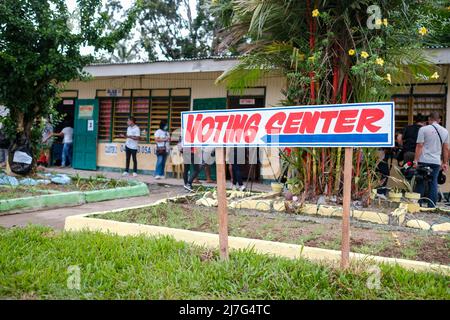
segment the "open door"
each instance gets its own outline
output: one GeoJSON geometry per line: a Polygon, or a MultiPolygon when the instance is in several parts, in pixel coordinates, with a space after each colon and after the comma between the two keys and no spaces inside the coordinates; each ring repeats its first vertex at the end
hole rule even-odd
{"type": "Polygon", "coordinates": [[[94,99],[81,99],[76,102],[74,125],[73,165],[73,169],[90,170],[97,170],[97,147],[98,125],[99,107],[98,100],[94,99]]]}

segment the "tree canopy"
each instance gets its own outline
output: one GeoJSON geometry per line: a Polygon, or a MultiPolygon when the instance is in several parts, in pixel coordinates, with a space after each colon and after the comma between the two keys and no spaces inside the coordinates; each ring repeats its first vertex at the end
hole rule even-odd
{"type": "Polygon", "coordinates": [[[77,0],[76,29],[73,25],[74,20],[72,14],[68,9],[65,0],[1,0],[0,5],[0,103],[8,107],[10,113],[7,123],[7,127],[15,138],[15,146],[29,143],[33,127],[37,127],[35,121],[48,116],[51,111],[59,91],[65,82],[87,76],[83,73],[82,69],[94,59],[91,55],[82,55],[81,48],[91,46],[96,50],[104,49],[112,51],[118,41],[126,36],[131,28],[135,17],[135,11],[130,11],[125,22],[112,31],[107,32],[108,20],[108,15],[104,10],[101,0],[77,0]]]}
{"type": "MultiPolygon", "coordinates": [[[[398,84],[440,79],[440,67],[432,65],[424,54],[424,48],[431,45],[448,46],[450,42],[448,4],[440,0],[418,1],[394,0],[381,0],[375,4],[369,0],[253,0],[249,1],[229,0],[213,0],[213,11],[216,18],[221,20],[224,26],[219,35],[221,41],[218,49],[226,53],[230,47],[235,47],[242,56],[238,65],[226,72],[217,80],[232,89],[239,90],[256,85],[263,76],[277,74],[287,79],[287,87],[284,92],[285,100],[280,103],[288,105],[329,104],[353,102],[388,101],[398,84]]],[[[340,195],[342,168],[342,154],[340,148],[296,148],[289,157],[282,157],[290,170],[289,177],[291,182],[306,195],[316,196],[320,194],[340,195]]],[[[355,173],[352,190],[355,198],[368,200],[371,189],[378,180],[376,170],[378,159],[377,150],[366,148],[358,150],[354,165],[355,173]]]]}

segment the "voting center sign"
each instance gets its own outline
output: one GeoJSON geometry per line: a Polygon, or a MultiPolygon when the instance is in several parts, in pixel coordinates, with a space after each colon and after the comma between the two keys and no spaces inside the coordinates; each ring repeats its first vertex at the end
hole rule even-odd
{"type": "Polygon", "coordinates": [[[379,102],[377,103],[363,103],[307,106],[278,107],[270,108],[182,112],[182,137],[183,145],[187,147],[205,146],[216,147],[262,146],[273,147],[394,147],[394,102],[379,102]]]}

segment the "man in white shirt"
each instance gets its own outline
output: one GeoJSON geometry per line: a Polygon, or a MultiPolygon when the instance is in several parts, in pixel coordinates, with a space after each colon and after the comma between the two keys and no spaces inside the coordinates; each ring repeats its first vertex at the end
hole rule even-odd
{"type": "Polygon", "coordinates": [[[427,181],[429,191],[427,196],[425,193],[425,181],[422,179],[417,180],[416,192],[421,193],[422,197],[426,196],[432,201],[427,205],[430,207],[435,207],[438,197],[438,178],[441,167],[444,171],[448,171],[448,154],[449,134],[446,128],[439,125],[440,119],[440,115],[436,112],[432,112],[429,117],[429,125],[421,127],[418,133],[414,164],[415,166],[428,167],[432,169],[431,179],[427,181]]]}
{"type": "Polygon", "coordinates": [[[71,124],[66,124],[62,131],[58,133],[53,133],[48,136],[45,140],[44,142],[45,142],[49,139],[54,136],[63,137],[63,142],[62,161],[61,166],[64,167],[69,166],[69,164],[72,165],[72,161],[73,141],[73,128],[69,125],[71,124]]]}
{"type": "Polygon", "coordinates": [[[130,117],[127,122],[128,126],[127,131],[125,147],[126,157],[126,167],[123,175],[126,176],[129,174],[130,160],[131,156],[133,159],[133,176],[136,177],[137,175],[137,158],[138,142],[140,139],[140,131],[139,127],[135,123],[135,117],[130,117]]]}

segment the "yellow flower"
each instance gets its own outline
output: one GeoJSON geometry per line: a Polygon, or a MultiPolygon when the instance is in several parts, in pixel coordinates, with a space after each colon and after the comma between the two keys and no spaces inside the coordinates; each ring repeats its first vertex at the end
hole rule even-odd
{"type": "Polygon", "coordinates": [[[380,26],[382,23],[382,19],[376,19],[375,21],[375,25],[380,26]]]}
{"type": "Polygon", "coordinates": [[[388,24],[388,20],[389,19],[385,18],[383,20],[384,27],[385,25],[387,28],[388,24]]]}
{"type": "Polygon", "coordinates": [[[319,10],[317,9],[316,9],[312,11],[312,17],[318,17],[320,14],[319,10]]]}
{"type": "Polygon", "coordinates": [[[430,78],[434,79],[438,79],[439,77],[439,75],[436,71],[433,75],[432,74],[430,78]]]}
{"type": "Polygon", "coordinates": [[[385,65],[384,64],[384,60],[381,58],[377,58],[376,60],[376,64],[380,65],[381,66],[385,65]]]}
{"type": "Polygon", "coordinates": [[[361,53],[361,57],[365,59],[369,57],[369,55],[366,51],[362,51],[361,53]]]}
{"type": "Polygon", "coordinates": [[[350,56],[354,56],[356,53],[357,52],[353,49],[350,49],[348,52],[348,53],[350,56]]]}
{"type": "Polygon", "coordinates": [[[392,83],[391,75],[389,74],[390,73],[386,74],[386,80],[390,83],[392,83]]]}
{"type": "Polygon", "coordinates": [[[427,28],[423,27],[422,27],[420,28],[419,29],[419,34],[421,34],[423,36],[427,34],[428,32],[427,28]]]}

